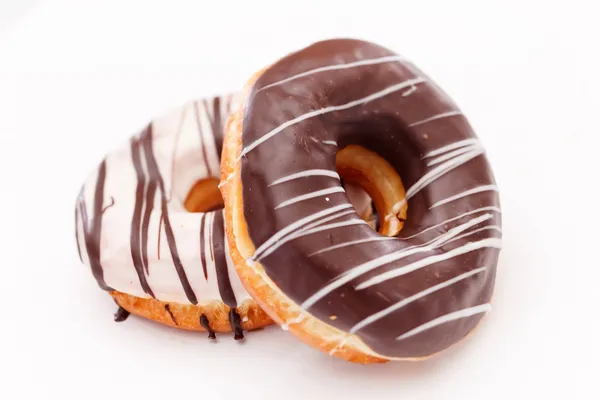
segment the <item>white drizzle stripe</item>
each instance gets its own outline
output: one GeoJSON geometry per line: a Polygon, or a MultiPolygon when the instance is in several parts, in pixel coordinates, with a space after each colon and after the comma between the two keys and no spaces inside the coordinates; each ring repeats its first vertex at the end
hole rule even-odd
{"type": "Polygon", "coordinates": [[[377,236],[379,237],[373,237],[365,239],[361,239],[347,242],[336,245],[330,246],[313,253],[309,254],[308,257],[311,257],[315,255],[330,251],[337,249],[346,247],[359,244],[372,242],[376,241],[397,240],[395,237],[377,236]]]}
{"type": "Polygon", "coordinates": [[[312,111],[297,117],[282,124],[276,128],[268,132],[243,149],[238,159],[240,159],[251,151],[256,147],[268,140],[285,129],[303,121],[317,116],[336,111],[345,110],[383,97],[407,87],[421,83],[426,82],[425,78],[417,77],[391,86],[367,96],[342,105],[326,107],[321,109],[312,111]]]}
{"type": "Polygon", "coordinates": [[[269,255],[278,249],[283,244],[295,239],[315,233],[346,226],[368,224],[364,221],[360,219],[358,220],[352,220],[335,223],[321,226],[311,229],[305,229],[295,234],[290,235],[275,246],[273,246],[262,254],[258,259],[258,261],[269,255]]]}
{"type": "Polygon", "coordinates": [[[482,192],[489,191],[498,191],[498,187],[495,185],[483,185],[478,187],[464,191],[455,195],[448,197],[435,203],[429,208],[430,210],[434,208],[453,201],[470,195],[482,192]]]}
{"type": "Polygon", "coordinates": [[[312,176],[326,176],[334,178],[339,180],[340,178],[338,174],[334,171],[323,169],[311,169],[313,170],[308,170],[296,173],[291,174],[282,178],[277,179],[267,186],[270,187],[282,183],[286,182],[300,178],[312,176]]]}
{"type": "Polygon", "coordinates": [[[407,97],[408,96],[417,90],[417,88],[416,86],[412,86],[411,88],[404,92],[402,94],[403,97],[407,97]]]}
{"type": "Polygon", "coordinates": [[[436,165],[442,162],[453,158],[462,154],[467,153],[474,150],[481,146],[475,145],[471,146],[469,146],[458,149],[442,155],[431,160],[427,162],[426,166],[431,166],[436,165]]]}
{"type": "Polygon", "coordinates": [[[475,148],[475,149],[467,153],[454,158],[434,168],[427,173],[418,181],[406,191],[405,198],[401,203],[402,205],[417,193],[431,183],[447,173],[473,159],[484,153],[483,148],[475,148]]]}
{"type": "Polygon", "coordinates": [[[502,232],[500,227],[496,225],[492,225],[484,227],[483,227],[466,233],[458,236],[447,242],[444,244],[448,244],[455,241],[472,235],[483,231],[490,230],[495,230],[500,233],[502,232]]]}
{"type": "Polygon", "coordinates": [[[353,334],[367,326],[419,299],[437,291],[452,285],[460,281],[486,270],[486,267],[482,267],[462,274],[438,284],[430,287],[422,291],[408,297],[362,320],[350,329],[349,333],[353,334]]]}
{"type": "Polygon", "coordinates": [[[487,312],[491,310],[491,304],[487,303],[484,304],[452,312],[432,320],[413,329],[397,337],[396,340],[403,340],[430,329],[442,324],[456,320],[473,316],[478,314],[487,312]]]}
{"type": "Polygon", "coordinates": [[[377,258],[352,268],[341,274],[324,287],[319,290],[303,302],[301,307],[305,309],[309,308],[322,298],[343,285],[364,274],[379,267],[401,259],[417,253],[430,251],[440,246],[445,242],[475,225],[491,218],[491,213],[469,221],[462,225],[458,226],[427,243],[422,246],[414,246],[392,253],[377,258]]]}
{"type": "Polygon", "coordinates": [[[338,186],[336,187],[320,190],[310,193],[294,197],[281,203],[275,207],[275,210],[306,200],[317,197],[319,197],[334,193],[345,192],[344,188],[338,186]]]}
{"type": "Polygon", "coordinates": [[[338,211],[352,207],[352,204],[343,204],[341,205],[335,206],[318,212],[310,215],[299,220],[291,224],[277,232],[268,239],[261,245],[257,248],[253,257],[252,258],[256,257],[265,250],[269,247],[274,244],[287,235],[291,233],[304,225],[314,221],[322,217],[329,215],[338,211]]]}
{"type": "Polygon", "coordinates": [[[438,227],[444,225],[448,223],[462,218],[466,216],[485,211],[494,211],[500,213],[502,212],[498,207],[490,206],[486,206],[488,207],[483,207],[470,211],[449,219],[427,228],[417,233],[410,236],[398,238],[404,240],[413,238],[438,227]]]}
{"type": "Polygon", "coordinates": [[[431,256],[407,265],[384,273],[367,280],[356,287],[357,290],[362,290],[367,288],[384,282],[391,279],[398,277],[438,262],[442,261],[484,248],[495,248],[500,249],[502,241],[498,238],[488,238],[475,242],[471,242],[442,254],[431,256]]]}
{"type": "Polygon", "coordinates": [[[425,154],[422,158],[426,158],[434,156],[459,148],[471,145],[475,145],[479,143],[479,139],[470,138],[472,139],[467,139],[456,142],[450,144],[431,151],[425,154]]]}
{"type": "Polygon", "coordinates": [[[321,67],[297,74],[279,81],[267,85],[258,90],[257,93],[266,89],[292,81],[300,78],[327,71],[347,69],[368,65],[372,65],[406,60],[405,58],[396,54],[395,56],[388,56],[372,59],[361,60],[343,64],[324,66],[326,67],[321,67]]]}
{"type": "Polygon", "coordinates": [[[458,111],[449,111],[451,112],[447,112],[435,115],[431,117],[409,124],[409,127],[412,127],[427,123],[431,121],[432,121],[453,116],[462,115],[462,112],[458,111]]]}
{"type": "Polygon", "coordinates": [[[337,142],[330,140],[323,140],[322,142],[323,144],[332,145],[337,147],[337,142]]]}
{"type": "Polygon", "coordinates": [[[265,250],[266,254],[262,254],[258,259],[265,257],[271,253],[276,250],[284,244],[293,239],[293,235],[296,235],[314,227],[322,225],[327,222],[340,218],[345,215],[356,213],[354,209],[345,211],[338,212],[325,218],[320,219],[305,226],[298,230],[298,232],[289,234],[273,245],[269,248],[265,250]]]}

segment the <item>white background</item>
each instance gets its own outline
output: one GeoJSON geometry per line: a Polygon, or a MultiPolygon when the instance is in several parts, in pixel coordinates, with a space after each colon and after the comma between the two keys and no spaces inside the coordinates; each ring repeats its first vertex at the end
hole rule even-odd
{"type": "Polygon", "coordinates": [[[598,398],[598,295],[592,289],[599,276],[599,259],[590,257],[599,236],[593,221],[597,214],[598,158],[593,155],[597,135],[598,33],[594,1],[433,1],[257,1],[49,1],[36,4],[27,13],[0,0],[5,17],[0,28],[0,340],[0,398],[225,399],[488,399],[547,398],[550,394],[571,398],[598,398]],[[504,241],[494,299],[494,309],[472,339],[426,362],[360,366],[333,359],[301,344],[277,327],[249,334],[243,344],[221,334],[218,344],[207,341],[204,334],[184,333],[136,318],[117,325],[111,320],[116,307],[78,260],[73,234],[74,200],[85,177],[105,153],[141,127],[151,117],[192,98],[240,88],[251,73],[287,53],[323,38],[350,36],[376,41],[410,58],[452,95],[471,121],[485,145],[501,190],[504,241]]]}

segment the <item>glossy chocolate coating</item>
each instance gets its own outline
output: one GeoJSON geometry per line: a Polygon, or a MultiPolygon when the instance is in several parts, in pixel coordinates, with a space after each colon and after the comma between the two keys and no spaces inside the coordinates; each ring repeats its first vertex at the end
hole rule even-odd
{"type": "MultiPolygon", "coordinates": [[[[379,153],[398,171],[409,194],[407,220],[398,239],[367,242],[309,256],[325,247],[358,240],[375,238],[380,235],[363,223],[323,230],[284,242],[268,255],[258,259],[268,275],[288,297],[300,305],[320,290],[353,268],[385,255],[404,251],[402,258],[381,265],[336,288],[305,308],[315,317],[344,331],[349,331],[362,321],[404,300],[408,303],[358,330],[356,334],[376,352],[387,357],[419,357],[436,353],[465,337],[476,325],[484,314],[477,307],[487,306],[492,294],[499,251],[500,223],[499,201],[495,185],[493,175],[484,153],[472,153],[480,147],[460,147],[463,142],[479,146],[472,128],[449,97],[414,65],[406,60],[371,63],[343,68],[330,67],[393,56],[393,52],[374,44],[353,40],[332,40],[318,43],[285,57],[268,68],[253,85],[246,100],[243,124],[242,177],[244,214],[250,237],[257,249],[283,229],[300,220],[332,207],[349,204],[344,191],[299,201],[276,209],[282,202],[304,195],[339,186],[341,182],[328,176],[308,176],[269,186],[278,179],[307,170],[335,170],[335,152],[348,144],[357,144],[379,153]],[[386,272],[397,271],[407,266],[403,274],[362,289],[357,286],[386,272]],[[470,242],[489,244],[467,251],[470,242]],[[431,151],[438,155],[435,164],[427,165],[434,157],[425,158],[431,151]],[[256,142],[278,128],[277,133],[264,142],[256,142]],[[472,158],[461,162],[461,149],[472,158]],[[433,242],[442,245],[429,249],[422,245],[433,242]],[[411,253],[412,245],[424,251],[411,253]],[[470,191],[455,200],[449,198],[470,191]],[[479,224],[477,216],[486,220],[479,224]],[[415,82],[404,87],[403,82],[415,82]],[[434,204],[448,198],[444,204],[434,204]],[[449,150],[437,152],[447,146],[449,150]]],[[[360,217],[351,212],[330,222],[354,221],[360,217]]]]}

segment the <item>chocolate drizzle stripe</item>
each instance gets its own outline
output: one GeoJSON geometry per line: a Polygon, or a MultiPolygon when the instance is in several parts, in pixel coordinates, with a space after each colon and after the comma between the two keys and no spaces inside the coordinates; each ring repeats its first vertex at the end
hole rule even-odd
{"type": "Polygon", "coordinates": [[[214,212],[212,235],[213,239],[212,246],[214,250],[214,258],[218,288],[223,302],[233,309],[237,306],[237,301],[230,281],[229,272],[226,256],[226,249],[223,214],[222,210],[214,212]]]}
{"type": "Polygon", "coordinates": [[[91,269],[94,277],[101,288],[107,291],[112,291],[113,289],[107,286],[104,279],[104,272],[100,261],[102,224],[102,212],[104,196],[104,189],[106,177],[106,160],[103,160],[99,167],[94,194],[93,219],[91,229],[89,223],[87,212],[87,208],[84,197],[83,190],[80,196],[80,211],[82,220],[84,235],[84,241],[91,269]]]}
{"type": "Polygon", "coordinates": [[[214,97],[211,105],[209,105],[207,100],[204,100],[204,105],[207,110],[212,106],[212,115],[210,116],[210,120],[212,131],[212,135],[214,139],[215,147],[220,159],[223,143],[223,136],[224,134],[222,126],[221,111],[221,103],[219,97],[214,97]]]}
{"type": "Polygon", "coordinates": [[[203,137],[203,132],[200,117],[199,102],[194,102],[194,110],[197,127],[201,145],[202,149],[203,158],[208,171],[208,176],[213,176],[210,165],[210,161],[209,161],[206,149],[206,144],[203,137]]]}
{"type": "Polygon", "coordinates": [[[151,215],[154,208],[154,202],[156,193],[157,185],[156,180],[150,179],[147,186],[146,193],[145,202],[144,204],[145,208],[142,221],[141,230],[141,241],[142,259],[142,263],[145,269],[146,274],[149,275],[148,254],[148,246],[149,224],[151,215]]]}
{"type": "Polygon", "coordinates": [[[135,202],[131,224],[130,241],[130,248],[133,264],[143,291],[155,299],[155,296],[147,281],[144,271],[144,266],[141,254],[141,241],[140,234],[142,211],[144,204],[144,193],[146,181],[141,162],[141,156],[142,150],[138,139],[132,138],[131,147],[132,162],[136,173],[137,181],[135,196],[135,202]]]}
{"type": "Polygon", "coordinates": [[[203,271],[205,279],[208,283],[208,276],[207,265],[205,255],[205,226],[206,218],[207,214],[202,214],[201,218],[200,233],[200,258],[203,271]]]}
{"type": "Polygon", "coordinates": [[[161,206],[165,233],[175,268],[185,293],[189,301],[193,304],[198,304],[196,296],[190,284],[180,259],[176,242],[170,220],[168,210],[168,205],[164,183],[155,158],[153,148],[153,136],[152,125],[149,125],[146,131],[142,133],[140,140],[141,140],[145,156],[148,169],[149,179],[157,182],[161,193],[161,206]]]}

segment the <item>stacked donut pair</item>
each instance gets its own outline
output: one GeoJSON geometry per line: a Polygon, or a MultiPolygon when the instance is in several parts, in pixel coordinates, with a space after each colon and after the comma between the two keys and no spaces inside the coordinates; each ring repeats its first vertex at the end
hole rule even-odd
{"type": "Polygon", "coordinates": [[[109,292],[119,306],[115,320],[123,320],[130,312],[178,328],[205,331],[214,339],[215,333],[233,331],[237,340],[243,333],[275,322],[307,343],[331,355],[361,363],[424,358],[445,349],[468,335],[489,310],[501,240],[501,221],[497,188],[482,146],[464,116],[448,96],[411,62],[384,48],[368,42],[338,39],[320,42],[285,57],[252,77],[242,94],[194,101],[153,121],[124,147],[108,155],[84,185],[76,205],[77,242],[81,260],[89,266],[100,287],[109,292]]]}

